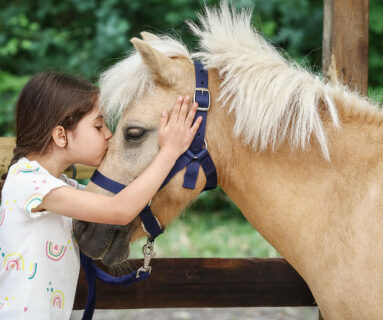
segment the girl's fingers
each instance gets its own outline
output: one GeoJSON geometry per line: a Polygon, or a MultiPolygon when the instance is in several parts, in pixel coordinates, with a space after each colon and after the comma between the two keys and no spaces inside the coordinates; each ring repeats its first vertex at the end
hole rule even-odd
{"type": "Polygon", "coordinates": [[[181,97],[182,96],[178,97],[174,106],[172,110],[169,122],[174,122],[175,124],[178,120],[180,110],[182,103],[184,99],[185,98],[181,97]]]}
{"type": "Polygon", "coordinates": [[[179,116],[178,120],[182,123],[185,123],[186,118],[187,114],[188,106],[189,106],[190,98],[189,96],[186,96],[183,101],[183,103],[181,107],[179,116]]]}
{"type": "Polygon", "coordinates": [[[186,119],[185,124],[186,127],[190,128],[192,124],[197,110],[198,104],[199,103],[195,103],[197,102],[193,103],[191,109],[188,114],[186,119]]]}
{"type": "Polygon", "coordinates": [[[166,125],[168,121],[168,113],[166,110],[162,112],[160,119],[160,128],[163,128],[161,129],[165,128],[166,125]]]}
{"type": "Polygon", "coordinates": [[[194,123],[190,130],[191,135],[191,139],[192,141],[194,137],[203,119],[202,116],[199,116],[194,123]]]}

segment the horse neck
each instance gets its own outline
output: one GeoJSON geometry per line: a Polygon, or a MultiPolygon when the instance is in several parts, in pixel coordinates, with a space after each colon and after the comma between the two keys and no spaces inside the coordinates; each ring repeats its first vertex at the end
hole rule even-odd
{"type": "MultiPolygon", "coordinates": [[[[212,85],[213,107],[209,116],[207,132],[209,148],[218,173],[218,183],[240,209],[249,222],[302,274],[310,259],[315,260],[312,254],[317,254],[323,244],[323,235],[328,235],[331,228],[336,228],[346,216],[348,220],[351,214],[358,220],[363,210],[372,210],[367,208],[373,202],[378,202],[381,210],[383,205],[379,199],[383,189],[383,156],[381,146],[383,146],[383,130],[381,126],[373,124],[362,115],[340,112],[341,129],[334,128],[332,123],[323,118],[323,122],[329,144],[331,161],[325,160],[318,145],[313,138],[307,150],[293,150],[287,143],[275,151],[255,152],[251,147],[244,144],[241,139],[233,136],[234,117],[218,107],[218,103],[215,99],[219,89],[219,78],[211,71],[212,85]],[[355,206],[360,209],[354,211],[355,206]]],[[[327,237],[330,246],[338,240],[327,237]]],[[[350,106],[342,105],[339,110],[346,110],[350,106]]],[[[336,101],[337,107],[342,101],[336,101]]]]}

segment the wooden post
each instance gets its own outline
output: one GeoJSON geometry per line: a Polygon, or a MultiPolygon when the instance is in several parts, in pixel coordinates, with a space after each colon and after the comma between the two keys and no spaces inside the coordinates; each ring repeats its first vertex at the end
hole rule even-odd
{"type": "Polygon", "coordinates": [[[368,34],[369,12],[369,0],[324,0],[323,50],[323,55],[322,66],[325,74],[327,74],[332,81],[337,77],[343,83],[352,89],[364,95],[367,95],[368,71],[368,34]]]}
{"type": "MultiPolygon", "coordinates": [[[[322,67],[324,72],[333,83],[339,80],[344,84],[363,95],[367,95],[368,81],[368,36],[369,14],[369,0],[324,0],[323,48],[322,59],[322,67]]],[[[319,320],[324,319],[319,311],[319,320]]]]}

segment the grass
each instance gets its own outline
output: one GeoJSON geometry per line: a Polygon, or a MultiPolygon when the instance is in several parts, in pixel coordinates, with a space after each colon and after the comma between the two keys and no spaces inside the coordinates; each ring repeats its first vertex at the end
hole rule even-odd
{"type": "MultiPolygon", "coordinates": [[[[210,213],[204,212],[197,212],[193,210],[187,210],[181,217],[175,220],[155,242],[155,250],[158,257],[211,257],[232,258],[255,257],[278,257],[279,255],[277,251],[244,219],[242,215],[238,216],[238,212],[232,212],[232,216],[228,211],[215,211],[210,213]]],[[[146,240],[142,239],[132,245],[132,249],[131,258],[142,258],[142,254],[141,249],[146,240]]]]}

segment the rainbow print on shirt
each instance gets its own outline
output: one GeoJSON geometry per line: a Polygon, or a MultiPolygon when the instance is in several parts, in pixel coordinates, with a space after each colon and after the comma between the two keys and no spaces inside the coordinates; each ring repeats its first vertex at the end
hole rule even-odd
{"type": "Polygon", "coordinates": [[[51,297],[51,305],[55,308],[63,309],[64,307],[64,296],[63,292],[59,290],[55,290],[52,294],[51,297]]]}
{"type": "Polygon", "coordinates": [[[33,279],[35,277],[37,270],[37,263],[32,263],[31,261],[30,265],[28,277],[28,279],[33,279]]]}
{"type": "Polygon", "coordinates": [[[24,270],[24,261],[23,256],[17,253],[12,253],[7,255],[6,254],[4,261],[4,269],[7,270],[24,270]]]}
{"type": "Polygon", "coordinates": [[[46,254],[48,258],[54,261],[58,261],[62,259],[65,254],[67,247],[63,245],[55,245],[51,242],[47,241],[46,244],[46,254]]]}
{"type": "Polygon", "coordinates": [[[28,163],[21,163],[15,166],[12,171],[11,175],[16,175],[22,173],[30,173],[39,171],[39,165],[36,163],[26,162],[28,163]]]}
{"type": "Polygon", "coordinates": [[[32,194],[25,202],[23,207],[30,215],[31,213],[33,208],[37,207],[42,201],[43,197],[43,195],[39,193],[34,193],[36,194],[32,194]]]}

